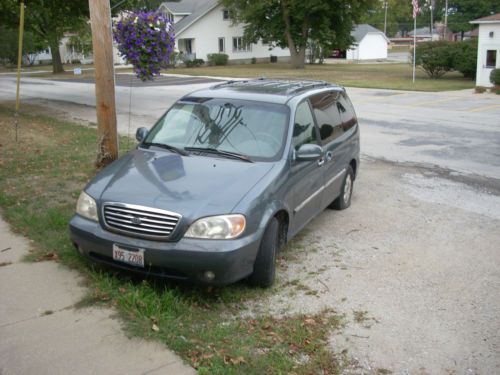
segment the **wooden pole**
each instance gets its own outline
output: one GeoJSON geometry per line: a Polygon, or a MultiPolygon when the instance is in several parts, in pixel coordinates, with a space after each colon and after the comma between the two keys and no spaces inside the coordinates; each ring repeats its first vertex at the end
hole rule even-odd
{"type": "Polygon", "coordinates": [[[92,34],[93,52],[95,75],[96,104],[97,118],[98,152],[97,154],[96,165],[100,167],[104,166],[117,159],[118,155],[117,123],[115,101],[115,89],[113,56],[112,35],[111,14],[109,1],[97,0],[89,0],[89,4],[92,34]]]}

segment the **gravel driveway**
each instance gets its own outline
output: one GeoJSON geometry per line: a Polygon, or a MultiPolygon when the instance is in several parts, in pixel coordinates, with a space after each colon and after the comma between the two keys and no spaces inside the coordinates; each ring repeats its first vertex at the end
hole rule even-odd
{"type": "Polygon", "coordinates": [[[316,312],[328,307],[345,314],[346,326],[342,333],[331,338],[331,348],[338,353],[346,349],[352,365],[346,373],[361,374],[378,374],[388,370],[396,374],[500,374],[500,274],[500,186],[497,181],[475,176],[464,178],[443,170],[364,159],[355,188],[352,205],[349,209],[341,212],[328,210],[306,227],[304,233],[285,250],[276,294],[259,304],[250,307],[250,311],[263,310],[279,315],[301,312],[316,312]]]}

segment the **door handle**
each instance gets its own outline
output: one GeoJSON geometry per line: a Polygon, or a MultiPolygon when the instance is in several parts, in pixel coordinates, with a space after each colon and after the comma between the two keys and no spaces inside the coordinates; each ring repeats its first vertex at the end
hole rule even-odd
{"type": "Polygon", "coordinates": [[[325,160],[324,158],[320,158],[318,161],[318,166],[322,166],[324,164],[325,160]]]}
{"type": "Polygon", "coordinates": [[[332,160],[333,156],[332,152],[330,151],[329,150],[326,154],[326,161],[328,161],[332,160]]]}

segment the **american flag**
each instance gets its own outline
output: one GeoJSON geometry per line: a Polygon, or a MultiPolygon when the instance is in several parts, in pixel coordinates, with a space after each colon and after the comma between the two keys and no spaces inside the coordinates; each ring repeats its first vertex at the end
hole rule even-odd
{"type": "Polygon", "coordinates": [[[418,13],[420,9],[419,10],[418,0],[412,0],[413,10],[413,16],[414,20],[416,18],[418,13]]]}

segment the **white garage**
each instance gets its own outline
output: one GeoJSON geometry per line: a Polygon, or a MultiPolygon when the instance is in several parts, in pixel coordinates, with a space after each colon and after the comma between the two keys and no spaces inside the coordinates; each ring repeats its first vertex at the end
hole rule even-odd
{"type": "Polygon", "coordinates": [[[383,32],[368,24],[361,24],[356,26],[350,35],[355,39],[355,45],[350,49],[346,51],[346,60],[368,60],[387,59],[389,40],[383,32]]]}
{"type": "Polygon", "coordinates": [[[478,50],[477,63],[476,86],[491,87],[494,85],[489,80],[492,69],[500,68],[500,13],[499,13],[471,21],[472,24],[479,24],[479,31],[478,50]]]}

